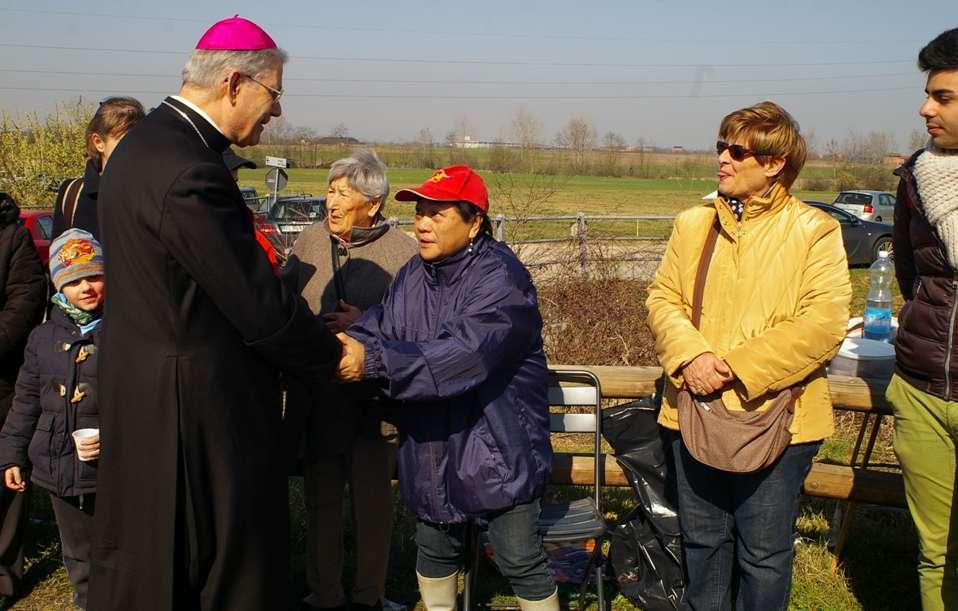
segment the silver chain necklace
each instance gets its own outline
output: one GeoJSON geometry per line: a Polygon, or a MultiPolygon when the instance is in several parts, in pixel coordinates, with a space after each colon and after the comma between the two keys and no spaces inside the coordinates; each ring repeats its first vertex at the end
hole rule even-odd
{"type": "Polygon", "coordinates": [[[192,120],[187,114],[177,107],[164,100],[162,103],[173,109],[176,112],[191,126],[207,148],[211,148],[205,138],[192,120]]]}

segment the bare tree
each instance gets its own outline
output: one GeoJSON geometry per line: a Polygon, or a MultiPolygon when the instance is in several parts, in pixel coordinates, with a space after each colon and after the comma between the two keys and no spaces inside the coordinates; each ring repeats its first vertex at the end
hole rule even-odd
{"type": "Polygon", "coordinates": [[[437,165],[434,156],[434,138],[432,132],[427,126],[418,131],[416,145],[416,163],[417,167],[428,168],[432,168],[437,165]]]}
{"type": "Polygon", "coordinates": [[[847,136],[839,145],[839,156],[841,160],[859,163],[873,163],[880,162],[886,155],[892,151],[894,139],[888,131],[872,131],[865,135],[859,133],[855,131],[849,131],[847,136]]]}
{"type": "Polygon", "coordinates": [[[297,126],[285,120],[285,117],[279,117],[270,121],[267,125],[261,138],[261,143],[273,145],[284,144],[301,144],[305,141],[311,140],[316,137],[316,133],[313,128],[302,126],[297,126]]]}
{"type": "Polygon", "coordinates": [[[609,131],[603,136],[602,140],[603,148],[607,149],[622,150],[626,144],[625,138],[616,132],[609,131]]]}
{"type": "Polygon", "coordinates": [[[542,123],[524,106],[520,106],[512,123],[512,139],[519,145],[521,161],[527,165],[534,172],[538,148],[541,142],[542,130],[542,123]]]}
{"type": "Polygon", "coordinates": [[[512,135],[515,141],[523,150],[534,149],[538,147],[541,141],[542,129],[542,123],[524,106],[520,106],[512,123],[512,135]]]}
{"type": "Polygon", "coordinates": [[[644,137],[639,137],[636,141],[637,157],[636,157],[639,168],[638,173],[638,177],[648,177],[647,175],[649,162],[649,157],[648,153],[652,146],[649,140],[644,137]]]}
{"type": "Polygon", "coordinates": [[[928,134],[925,130],[914,128],[909,135],[909,151],[915,151],[925,147],[929,139],[928,134]]]}
{"type": "Polygon", "coordinates": [[[421,146],[427,146],[431,147],[434,143],[434,139],[433,135],[431,131],[428,127],[424,127],[419,130],[417,137],[417,143],[421,146]]]}
{"type": "Polygon", "coordinates": [[[818,149],[818,145],[817,136],[815,130],[813,129],[802,130],[802,136],[804,137],[806,144],[809,158],[812,159],[821,157],[821,153],[818,149]]]}
{"type": "Polygon", "coordinates": [[[345,139],[349,138],[349,128],[343,123],[338,123],[333,129],[331,133],[333,137],[341,139],[345,139]]]}
{"type": "Polygon", "coordinates": [[[303,126],[293,128],[293,137],[297,142],[304,143],[315,139],[317,135],[314,128],[303,126]]]}
{"type": "Polygon", "coordinates": [[[826,159],[837,161],[842,160],[843,154],[842,144],[836,139],[832,138],[827,141],[824,146],[824,155],[826,159]]]}
{"type": "Polygon", "coordinates": [[[883,130],[881,131],[871,131],[864,138],[862,150],[862,159],[869,162],[880,162],[889,154],[894,150],[894,138],[890,132],[883,130]]]}
{"type": "Polygon", "coordinates": [[[581,168],[584,164],[587,153],[595,147],[596,137],[596,129],[589,121],[582,116],[571,118],[563,129],[556,135],[555,140],[556,145],[570,150],[573,155],[573,164],[576,169],[581,168]]]}
{"type": "MultiPolygon", "coordinates": [[[[510,242],[517,255],[523,256],[531,253],[525,253],[523,244],[512,244],[523,239],[528,239],[531,229],[530,218],[549,212],[551,202],[562,186],[556,177],[538,174],[530,177],[520,177],[510,172],[494,173],[490,178],[489,189],[494,215],[502,215],[510,219],[504,226],[501,236],[505,241],[510,242]]],[[[500,228],[497,220],[496,227],[500,228]]]]}
{"type": "Polygon", "coordinates": [[[621,151],[625,148],[626,142],[624,137],[617,133],[609,130],[602,138],[602,147],[605,153],[605,161],[606,171],[610,176],[619,174],[618,161],[621,151]]]}
{"type": "Polygon", "coordinates": [[[267,124],[261,137],[261,143],[270,145],[287,143],[294,139],[294,133],[295,128],[290,124],[281,116],[272,120],[267,124]]]}
{"type": "Polygon", "coordinates": [[[857,132],[853,131],[849,131],[845,138],[841,143],[841,157],[847,161],[861,161],[862,153],[864,142],[863,137],[857,132]]]}
{"type": "Polygon", "coordinates": [[[466,115],[460,115],[455,121],[452,129],[450,133],[453,137],[453,140],[451,144],[463,143],[474,138],[474,127],[472,123],[466,115]]]}

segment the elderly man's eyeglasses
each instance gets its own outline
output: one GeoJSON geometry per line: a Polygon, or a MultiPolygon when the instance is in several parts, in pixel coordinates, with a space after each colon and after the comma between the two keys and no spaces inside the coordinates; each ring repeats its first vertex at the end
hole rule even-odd
{"type": "Polygon", "coordinates": [[[749,156],[768,154],[758,151],[751,150],[743,146],[736,144],[729,144],[723,141],[716,141],[716,153],[720,155],[727,150],[734,161],[740,162],[749,156]]]}
{"type": "Polygon", "coordinates": [[[272,97],[272,101],[275,103],[279,101],[285,91],[278,89],[276,89],[264,83],[249,75],[244,74],[243,76],[256,83],[260,85],[269,91],[272,97]]]}

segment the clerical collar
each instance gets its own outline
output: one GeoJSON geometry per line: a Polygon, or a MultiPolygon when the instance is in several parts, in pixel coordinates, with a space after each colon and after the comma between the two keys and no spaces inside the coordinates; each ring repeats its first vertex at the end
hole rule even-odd
{"type": "Polygon", "coordinates": [[[178,95],[171,95],[170,98],[174,99],[188,107],[198,114],[221,134],[226,137],[224,133],[210,116],[195,104],[183,97],[178,95]]]}

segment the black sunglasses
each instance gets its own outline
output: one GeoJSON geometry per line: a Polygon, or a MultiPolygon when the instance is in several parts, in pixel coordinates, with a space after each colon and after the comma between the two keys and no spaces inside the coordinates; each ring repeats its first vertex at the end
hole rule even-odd
{"type": "Polygon", "coordinates": [[[716,154],[721,155],[724,151],[728,150],[731,158],[735,161],[742,162],[747,156],[763,155],[768,154],[757,151],[751,150],[743,146],[736,144],[729,144],[723,141],[716,141],[716,154]]]}

